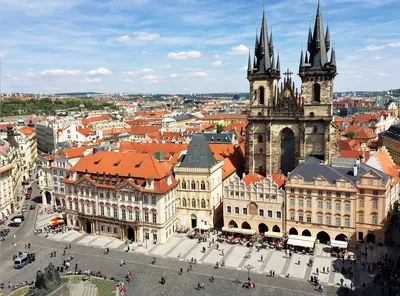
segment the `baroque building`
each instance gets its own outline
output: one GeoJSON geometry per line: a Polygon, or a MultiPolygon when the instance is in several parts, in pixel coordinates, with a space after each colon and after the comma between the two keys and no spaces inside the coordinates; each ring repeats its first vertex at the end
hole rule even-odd
{"type": "Polygon", "coordinates": [[[328,54],[330,47],[330,39],[329,26],[324,33],[321,10],[319,3],[313,32],[309,28],[308,44],[306,53],[301,52],[299,73],[302,83],[300,93],[295,87],[289,70],[284,73],[285,79],[279,84],[281,74],[279,54],[275,55],[272,32],[268,37],[266,17],[264,11],[260,35],[256,37],[253,63],[249,54],[247,75],[250,85],[250,114],[248,118],[246,150],[246,172],[267,175],[274,173],[280,173],[287,174],[304,161],[307,156],[314,156],[329,164],[337,153],[337,133],[335,124],[332,120],[333,116],[332,100],[333,96],[333,84],[336,73],[336,66],[335,49],[331,50],[329,61],[328,54]]]}

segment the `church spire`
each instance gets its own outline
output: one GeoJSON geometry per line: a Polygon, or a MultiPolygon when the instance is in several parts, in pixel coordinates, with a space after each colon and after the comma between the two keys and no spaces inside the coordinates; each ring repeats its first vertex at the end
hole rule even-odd
{"type": "Polygon", "coordinates": [[[248,65],[248,70],[247,68],[248,76],[249,77],[252,73],[252,66],[251,59],[250,50],[249,50],[248,65]]]}
{"type": "Polygon", "coordinates": [[[305,60],[305,64],[308,64],[309,62],[308,53],[306,50],[305,60]]]}
{"type": "Polygon", "coordinates": [[[330,34],[329,29],[329,25],[328,23],[326,31],[325,40],[326,51],[329,51],[330,47],[330,34]]]}
{"type": "Polygon", "coordinates": [[[336,66],[336,62],[335,49],[332,49],[331,52],[331,56],[330,65],[332,66],[336,66]]]}
{"type": "Polygon", "coordinates": [[[300,63],[300,68],[304,67],[305,66],[304,61],[303,49],[301,50],[300,63]]]}
{"type": "Polygon", "coordinates": [[[271,69],[275,70],[276,69],[275,66],[275,57],[276,56],[272,55],[271,68],[271,69]]]}
{"type": "Polygon", "coordinates": [[[279,51],[278,49],[277,63],[276,68],[279,73],[280,71],[280,60],[279,55],[279,51]]]}
{"type": "Polygon", "coordinates": [[[262,61],[264,65],[263,66],[265,67],[259,69],[259,70],[266,71],[271,68],[271,65],[269,47],[268,35],[267,26],[265,12],[263,12],[262,25],[260,39],[261,49],[262,61]]]}
{"type": "Polygon", "coordinates": [[[273,38],[272,29],[272,25],[271,28],[269,43],[269,48],[270,54],[272,57],[274,49],[273,38]]]}

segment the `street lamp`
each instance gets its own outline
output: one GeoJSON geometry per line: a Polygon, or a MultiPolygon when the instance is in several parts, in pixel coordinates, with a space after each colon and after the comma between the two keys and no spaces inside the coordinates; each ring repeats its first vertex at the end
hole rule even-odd
{"type": "Polygon", "coordinates": [[[250,280],[250,270],[253,269],[253,265],[252,267],[249,263],[248,265],[244,266],[248,271],[248,280],[250,283],[251,278],[250,280]]]}

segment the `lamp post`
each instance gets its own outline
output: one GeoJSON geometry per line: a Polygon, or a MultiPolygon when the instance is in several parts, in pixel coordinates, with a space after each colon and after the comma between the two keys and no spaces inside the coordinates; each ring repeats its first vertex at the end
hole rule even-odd
{"type": "Polygon", "coordinates": [[[249,263],[248,265],[244,266],[248,271],[248,280],[250,283],[251,278],[250,280],[250,270],[253,269],[253,265],[252,267],[249,263]]]}

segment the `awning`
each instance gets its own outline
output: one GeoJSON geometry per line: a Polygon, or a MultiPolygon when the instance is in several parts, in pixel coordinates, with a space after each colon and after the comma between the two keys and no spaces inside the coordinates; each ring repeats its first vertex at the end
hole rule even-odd
{"type": "Polygon", "coordinates": [[[279,232],[265,232],[264,235],[265,237],[276,238],[281,238],[283,237],[283,233],[279,232]]]}
{"type": "Polygon", "coordinates": [[[303,236],[295,235],[289,235],[289,238],[287,244],[289,245],[302,247],[307,248],[313,248],[315,244],[316,238],[316,237],[303,236]]]}
{"type": "Polygon", "coordinates": [[[196,229],[205,230],[209,230],[210,228],[210,226],[208,225],[201,225],[197,227],[196,228],[196,229]]]}
{"type": "Polygon", "coordinates": [[[246,229],[239,228],[235,228],[223,227],[222,230],[223,231],[234,233],[245,234],[249,235],[253,235],[256,234],[256,230],[246,229]]]}
{"type": "Polygon", "coordinates": [[[335,240],[331,240],[330,243],[332,247],[345,248],[349,247],[348,246],[348,242],[344,241],[335,240]]]}

